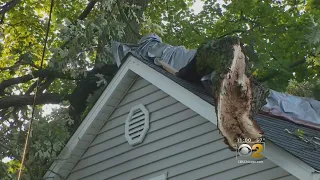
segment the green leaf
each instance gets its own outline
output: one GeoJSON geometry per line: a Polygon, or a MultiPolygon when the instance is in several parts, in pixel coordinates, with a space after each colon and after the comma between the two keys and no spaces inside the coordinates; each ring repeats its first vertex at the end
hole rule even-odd
{"type": "Polygon", "coordinates": [[[304,135],[304,131],[300,129],[297,129],[297,134],[301,137],[305,136],[304,135]]]}

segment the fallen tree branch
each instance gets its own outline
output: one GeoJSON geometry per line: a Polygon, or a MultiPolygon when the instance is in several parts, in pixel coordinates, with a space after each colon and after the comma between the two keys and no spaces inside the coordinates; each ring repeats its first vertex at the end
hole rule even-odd
{"type": "MultiPolygon", "coordinates": [[[[4,109],[15,106],[15,107],[18,106],[32,105],[33,104],[34,96],[30,95],[11,95],[13,96],[9,96],[2,98],[0,98],[0,109],[4,109]]],[[[41,94],[37,96],[35,103],[35,105],[44,104],[58,104],[62,102],[65,98],[59,94],[53,93],[49,93],[47,94],[41,94]]]]}
{"type": "Polygon", "coordinates": [[[202,45],[198,48],[196,57],[197,61],[197,72],[205,74],[209,74],[215,71],[215,76],[211,77],[212,84],[211,89],[214,102],[215,110],[217,117],[217,123],[219,131],[225,138],[225,142],[231,150],[237,150],[237,138],[249,138],[254,141],[257,140],[263,136],[263,132],[257,123],[254,118],[257,113],[266,102],[265,100],[268,95],[268,88],[264,85],[257,82],[251,74],[250,69],[251,67],[245,54],[244,48],[239,38],[233,37],[226,37],[221,39],[210,41],[202,45]]]}

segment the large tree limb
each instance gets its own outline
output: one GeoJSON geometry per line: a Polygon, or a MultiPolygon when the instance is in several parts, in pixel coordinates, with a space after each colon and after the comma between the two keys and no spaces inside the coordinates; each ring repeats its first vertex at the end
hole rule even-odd
{"type": "Polygon", "coordinates": [[[6,80],[2,81],[0,84],[0,95],[4,96],[2,95],[4,95],[4,91],[6,88],[16,84],[18,84],[30,81],[32,79],[33,79],[32,75],[27,75],[19,77],[6,80]]]}
{"type": "MultiPolygon", "coordinates": [[[[53,82],[55,78],[71,80],[81,80],[85,78],[84,75],[77,75],[77,77],[75,78],[71,76],[73,75],[66,73],[62,73],[54,70],[48,69],[42,69],[44,70],[39,70],[35,71],[31,74],[26,75],[19,77],[6,80],[5,80],[0,83],[0,95],[4,95],[4,90],[9,87],[16,84],[25,83],[31,80],[39,77],[42,78],[48,78],[52,79],[49,81],[53,82]]],[[[87,72],[87,74],[93,73],[108,74],[110,73],[107,71],[111,71],[111,73],[115,72],[118,68],[114,65],[106,65],[100,68],[97,68],[87,72]]],[[[49,87],[50,83],[49,84],[47,83],[45,89],[49,87]]],[[[30,94],[29,90],[28,91],[30,94]]]]}
{"type": "MultiPolygon", "coordinates": [[[[32,95],[11,95],[13,96],[9,96],[2,98],[0,98],[0,109],[5,109],[11,107],[24,106],[28,105],[32,105],[34,100],[34,96],[32,95]]],[[[46,94],[38,94],[35,103],[36,105],[43,104],[58,104],[62,102],[62,101],[66,99],[62,96],[58,94],[54,93],[50,93],[46,94]]]]}
{"type": "Polygon", "coordinates": [[[77,87],[73,90],[72,94],[68,98],[71,105],[69,112],[70,115],[74,120],[79,118],[76,117],[81,115],[85,109],[87,105],[87,101],[86,101],[89,95],[90,94],[99,89],[96,82],[100,80],[100,78],[96,76],[97,73],[105,75],[104,76],[107,81],[111,81],[111,80],[119,68],[115,65],[105,65],[99,68],[95,69],[94,69],[87,73],[87,77],[82,80],[77,82],[77,87]]]}
{"type": "Polygon", "coordinates": [[[54,78],[66,79],[71,80],[79,80],[85,77],[83,76],[77,76],[77,78],[72,77],[70,74],[62,73],[54,70],[44,69],[43,70],[39,70],[35,71],[31,74],[26,75],[19,77],[6,80],[2,81],[0,84],[0,95],[4,95],[4,90],[9,87],[16,84],[25,83],[33,79],[40,77],[45,78],[49,77],[54,78]]]}

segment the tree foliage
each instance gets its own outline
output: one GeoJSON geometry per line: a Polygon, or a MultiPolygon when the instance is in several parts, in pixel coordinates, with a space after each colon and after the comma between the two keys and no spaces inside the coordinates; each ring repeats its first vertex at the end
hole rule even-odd
{"type": "Polygon", "coordinates": [[[40,85],[37,104],[37,113],[35,118],[29,151],[26,161],[25,174],[25,179],[39,179],[50,165],[68,139],[79,125],[101,93],[111,80],[117,69],[112,60],[110,45],[111,40],[134,43],[142,34],[155,32],[162,36],[164,42],[174,45],[183,45],[189,48],[196,48],[205,41],[231,35],[240,37],[245,44],[246,50],[253,68],[252,73],[261,81],[267,83],[269,87],[275,90],[320,99],[318,94],[320,87],[313,84],[319,80],[320,52],[320,6],[317,0],[276,0],[202,0],[204,5],[201,13],[195,13],[191,8],[195,0],[85,0],[64,1],[56,0],[54,5],[48,43],[48,49],[45,54],[44,67],[40,69],[41,59],[50,5],[50,0],[0,0],[0,115],[0,159],[9,156],[12,160],[8,163],[0,163],[0,178],[9,179],[15,177],[19,166],[26,130],[26,125],[30,121],[31,113],[31,107],[36,88],[36,79],[40,85]],[[43,116],[45,104],[59,104],[60,108],[54,109],[52,113],[47,116],[43,116]]]}

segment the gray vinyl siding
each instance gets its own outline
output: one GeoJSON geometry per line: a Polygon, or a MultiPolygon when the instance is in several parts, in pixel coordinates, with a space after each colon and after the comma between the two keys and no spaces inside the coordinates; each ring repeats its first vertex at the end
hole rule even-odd
{"type": "MultiPolygon", "coordinates": [[[[76,180],[80,179],[89,180],[111,179],[114,180],[145,180],[162,174],[168,172],[168,180],[223,179],[271,179],[292,180],[296,179],[284,170],[268,160],[264,160],[263,164],[250,165],[248,164],[238,164],[235,158],[235,152],[231,152],[226,146],[216,126],[165,93],[153,85],[142,79],[138,79],[135,83],[123,98],[105,124],[101,127],[99,132],[88,148],[74,167],[67,179],[70,180],[76,180]],[[131,107],[143,103],[150,112],[150,128],[142,144],[137,145],[133,147],[129,145],[124,136],[124,123],[131,107]]],[[[101,112],[98,118],[105,118],[101,112]]]]}

